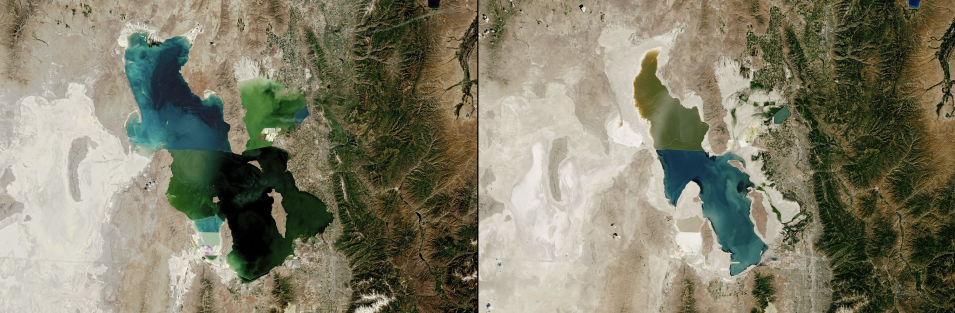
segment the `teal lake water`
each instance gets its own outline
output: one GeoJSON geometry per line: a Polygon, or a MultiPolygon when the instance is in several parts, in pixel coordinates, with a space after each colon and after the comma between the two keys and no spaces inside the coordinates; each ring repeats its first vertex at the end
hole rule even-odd
{"type": "Polygon", "coordinates": [[[743,163],[742,159],[730,153],[721,156],[709,157],[705,151],[675,150],[657,150],[664,168],[664,183],[665,193],[670,202],[675,206],[682,192],[691,180],[700,186],[700,197],[703,202],[703,212],[705,217],[710,220],[717,235],[717,239],[723,250],[731,254],[731,261],[736,263],[730,265],[730,275],[737,275],[748,267],[760,263],[762,252],[768,248],[755,233],[754,223],[749,219],[751,202],[746,196],[753,184],[749,179],[748,175],[726,162],[734,159],[743,163]]]}
{"type": "Polygon", "coordinates": [[[147,41],[147,34],[140,32],[129,36],[129,46],[125,53],[125,71],[133,94],[140,110],[140,117],[131,117],[126,126],[128,136],[132,144],[150,148],[154,151],[159,149],[178,150],[194,149],[199,150],[231,151],[227,135],[231,126],[224,121],[222,99],[214,95],[204,100],[192,93],[188,85],[180,74],[180,69],[187,63],[190,46],[186,39],[182,37],[171,38],[160,44],[150,45],[147,41]]]}
{"type": "Polygon", "coordinates": [[[776,124],[780,124],[786,120],[791,114],[791,113],[788,108],[789,107],[782,107],[773,117],[773,123],[776,124]]]}
{"type": "Polygon", "coordinates": [[[223,224],[223,220],[218,216],[213,216],[203,219],[195,220],[194,222],[200,232],[218,232],[222,224],[223,224]]]}
{"type": "Polygon", "coordinates": [[[293,123],[298,124],[300,124],[310,115],[308,110],[307,107],[303,107],[302,109],[297,112],[294,116],[293,121],[293,123]]]}

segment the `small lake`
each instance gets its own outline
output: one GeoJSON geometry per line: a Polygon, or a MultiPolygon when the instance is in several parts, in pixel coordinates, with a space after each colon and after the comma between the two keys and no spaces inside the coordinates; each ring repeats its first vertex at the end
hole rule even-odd
{"type": "Polygon", "coordinates": [[[783,106],[773,117],[773,123],[776,124],[780,124],[786,120],[791,114],[791,113],[788,108],[788,107],[783,106]]]}
{"type": "Polygon", "coordinates": [[[293,123],[297,124],[301,124],[310,114],[306,106],[301,109],[294,116],[293,123]]]}

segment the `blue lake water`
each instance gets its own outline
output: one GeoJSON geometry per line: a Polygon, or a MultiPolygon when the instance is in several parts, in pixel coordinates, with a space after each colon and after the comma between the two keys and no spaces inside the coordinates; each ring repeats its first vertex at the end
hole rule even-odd
{"type": "Polygon", "coordinates": [[[910,0],[908,1],[910,8],[919,8],[920,6],[920,0],[910,0]]]}
{"type": "Polygon", "coordinates": [[[130,86],[140,110],[140,117],[133,116],[127,122],[126,128],[131,143],[153,149],[184,150],[188,149],[199,150],[231,151],[227,136],[230,126],[224,121],[222,99],[214,95],[204,100],[192,93],[188,85],[181,75],[179,70],[187,63],[190,46],[186,39],[182,37],[171,38],[160,44],[150,45],[147,41],[147,34],[139,32],[129,36],[129,47],[125,53],[125,70],[130,86]]]}
{"type": "Polygon", "coordinates": [[[218,216],[213,216],[203,219],[195,220],[194,222],[200,232],[219,232],[220,227],[223,223],[223,220],[218,216]]]}
{"type": "Polygon", "coordinates": [[[730,275],[737,275],[748,267],[760,262],[762,252],[768,248],[755,232],[754,224],[749,217],[751,202],[746,196],[753,184],[749,179],[748,175],[726,162],[734,159],[742,163],[742,159],[730,153],[721,156],[709,157],[705,151],[677,150],[657,150],[664,168],[664,183],[665,193],[670,202],[675,206],[686,184],[692,181],[699,185],[704,215],[712,224],[719,243],[724,251],[731,253],[731,261],[736,263],[730,265],[730,275]]]}
{"type": "Polygon", "coordinates": [[[304,107],[295,114],[293,118],[293,123],[297,124],[301,124],[310,114],[308,110],[306,105],[306,107],[304,107]]]}

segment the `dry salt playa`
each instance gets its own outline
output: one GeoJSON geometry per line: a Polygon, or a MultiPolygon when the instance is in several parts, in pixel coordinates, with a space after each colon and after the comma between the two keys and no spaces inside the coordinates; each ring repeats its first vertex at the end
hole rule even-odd
{"type": "Polygon", "coordinates": [[[16,203],[0,213],[0,307],[27,313],[41,307],[63,307],[64,311],[97,312],[104,284],[101,277],[111,263],[104,255],[108,248],[104,244],[104,227],[118,208],[112,197],[128,186],[134,177],[142,173],[151,159],[126,150],[119,138],[108,133],[93,114],[94,106],[87,86],[72,82],[62,98],[50,94],[27,96],[6,108],[17,113],[13,130],[0,148],[0,165],[5,179],[1,191],[16,203]],[[33,307],[18,307],[32,302],[33,307]]]}
{"type": "MultiPolygon", "coordinates": [[[[506,84],[489,83],[481,86],[482,116],[479,133],[481,195],[479,301],[483,310],[534,312],[607,310],[616,290],[626,294],[628,289],[669,285],[668,272],[686,263],[707,279],[733,280],[767,256],[767,244],[778,238],[784,224],[799,212],[798,204],[784,199],[761,172],[761,160],[751,160],[760,150],[752,145],[754,137],[768,128],[752,107],[736,103],[741,92],[758,101],[782,101],[778,94],[748,91],[750,80],[737,74],[740,65],[724,59],[714,64],[725,110],[737,109],[737,119],[727,121],[729,136],[727,153],[717,155],[710,146],[709,134],[703,135],[696,160],[705,160],[736,179],[732,200],[734,207],[733,223],[715,224],[715,215],[704,213],[707,200],[711,206],[727,199],[719,195],[702,193],[701,185],[710,182],[686,180],[671,188],[667,183],[666,157],[655,148],[650,121],[635,108],[634,80],[641,70],[641,62],[650,52],[657,53],[657,66],[666,69],[674,42],[685,31],[679,27],[655,37],[640,37],[640,31],[610,25],[602,30],[593,51],[585,51],[587,58],[565,62],[556,52],[550,57],[528,53],[525,67],[514,70],[506,84]],[[764,229],[757,229],[750,211],[751,202],[758,201],[770,216],[764,229]],[[719,231],[744,226],[745,240],[732,248],[730,237],[719,238],[719,231]],[[591,74],[587,57],[601,59],[602,75],[591,74]],[[743,191],[763,187],[759,198],[743,191]],[[781,212],[779,220],[771,210],[773,206],[781,212]]],[[[662,288],[649,288],[624,300],[627,304],[615,304],[639,311],[654,311],[662,305],[662,288]]],[[[685,109],[702,108],[702,98],[691,91],[671,90],[665,78],[659,80],[685,109]]],[[[703,110],[697,110],[699,122],[704,120],[703,110]]]]}

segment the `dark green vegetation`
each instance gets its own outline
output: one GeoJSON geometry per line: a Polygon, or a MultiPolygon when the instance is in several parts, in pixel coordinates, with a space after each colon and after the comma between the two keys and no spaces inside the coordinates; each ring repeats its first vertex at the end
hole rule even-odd
{"type": "Polygon", "coordinates": [[[306,104],[302,95],[298,93],[288,92],[282,84],[275,81],[263,78],[257,78],[239,83],[241,93],[242,106],[248,111],[243,118],[250,137],[245,148],[250,150],[273,145],[271,141],[267,141],[262,131],[266,128],[278,128],[283,131],[294,127],[293,118],[306,104]]]}
{"type": "MultiPolygon", "coordinates": [[[[771,40],[758,39],[766,64],[787,64],[801,87],[790,94],[795,112],[809,128],[810,152],[814,201],[819,209],[814,217],[822,224],[822,232],[814,247],[827,256],[833,275],[830,285],[833,293],[829,312],[848,309],[858,312],[951,312],[955,309],[954,271],[952,257],[955,247],[955,179],[940,142],[950,140],[930,133],[917,96],[926,89],[912,86],[923,72],[915,70],[917,53],[925,53],[926,42],[919,42],[918,29],[931,26],[913,23],[932,19],[914,19],[906,5],[896,1],[852,1],[820,2],[803,1],[794,3],[787,17],[771,14],[768,35],[771,40]],[[770,62],[778,53],[785,53],[783,62],[770,62]]],[[[949,45],[943,44],[938,53],[942,64],[948,63],[949,45]]],[[[775,75],[760,76],[762,68],[756,77],[763,84],[772,87],[775,75]]],[[[801,227],[808,217],[786,226],[788,242],[790,227],[801,227]]],[[[948,69],[943,65],[946,76],[943,87],[948,86],[948,69]]],[[[951,28],[944,38],[950,38],[951,28]]]]}
{"type": "Polygon", "coordinates": [[[487,35],[487,50],[493,51],[505,33],[505,26],[510,18],[513,14],[513,12],[505,11],[505,6],[510,4],[499,0],[493,0],[484,2],[486,9],[485,11],[489,13],[488,18],[491,25],[489,28],[490,32],[487,35]]]}
{"type": "Polygon", "coordinates": [[[276,273],[273,277],[273,288],[271,293],[275,302],[280,306],[279,310],[283,312],[290,302],[294,300],[294,292],[290,276],[279,273],[276,273]]]}
{"type": "MultiPolygon", "coordinates": [[[[785,72],[785,61],[783,51],[783,28],[781,27],[784,17],[780,8],[773,6],[770,10],[770,16],[767,30],[765,34],[761,36],[756,36],[751,28],[747,33],[747,50],[751,56],[759,56],[765,61],[763,67],[755,71],[751,85],[751,89],[758,90],[772,90],[778,87],[786,81],[785,72]]],[[[753,1],[756,9],[758,12],[759,1],[753,1]]],[[[762,15],[757,15],[758,19],[762,19],[762,15]]]]}
{"type": "MultiPolygon", "coordinates": [[[[771,196],[770,198],[768,194],[764,195],[766,196],[770,204],[771,208],[775,215],[778,221],[782,222],[782,215],[780,211],[776,208],[774,204],[772,204],[772,201],[771,196]]],[[[765,189],[761,186],[757,186],[756,189],[765,193],[766,193],[765,189]]],[[[765,185],[765,183],[762,184],[765,185]]]]}
{"type": "Polygon", "coordinates": [[[22,58],[30,54],[24,52],[25,46],[23,42],[28,39],[26,31],[29,21],[35,14],[38,3],[31,1],[19,1],[7,0],[4,5],[5,9],[0,15],[4,22],[0,27],[3,32],[2,37],[5,40],[0,41],[0,53],[4,53],[4,58],[1,71],[5,78],[20,84],[25,84],[27,80],[24,73],[19,70],[22,65],[22,58]]]}
{"type": "MultiPolygon", "coordinates": [[[[774,187],[782,193],[783,199],[797,202],[802,210],[791,220],[783,224],[783,232],[782,249],[792,250],[801,239],[803,233],[812,223],[812,212],[809,208],[811,202],[806,200],[811,198],[811,189],[806,187],[809,183],[805,176],[797,174],[809,171],[809,165],[804,156],[804,146],[796,146],[805,143],[804,134],[808,129],[800,123],[784,123],[776,127],[772,127],[760,135],[759,139],[760,143],[765,144],[766,150],[752,157],[752,161],[762,160],[762,171],[772,183],[767,186],[774,187]]],[[[783,222],[781,213],[769,197],[770,206],[779,222],[783,222]]],[[[765,192],[766,183],[764,183],[755,189],[765,192]]]]}
{"type": "Polygon", "coordinates": [[[955,21],[953,21],[948,29],[942,37],[938,38],[932,38],[933,41],[938,41],[939,45],[934,58],[938,61],[943,73],[943,80],[929,89],[930,90],[938,86],[942,86],[942,99],[937,105],[936,114],[941,116],[941,111],[946,104],[952,105],[952,110],[946,113],[946,117],[951,117],[955,110],[955,100],[952,93],[952,86],[955,85],[955,80],[951,80],[950,65],[951,56],[955,43],[955,21]]]}
{"type": "Polygon", "coordinates": [[[174,160],[171,166],[172,176],[167,194],[170,204],[194,220],[217,215],[228,223],[233,235],[233,250],[228,256],[228,263],[235,269],[243,282],[249,282],[268,273],[272,268],[282,263],[293,251],[293,241],[298,238],[308,238],[322,232],[331,221],[332,217],[326,210],[325,204],[316,197],[297,188],[291,173],[287,171],[288,153],[280,149],[269,147],[247,151],[238,156],[229,152],[201,150],[169,150],[174,160]],[[288,215],[284,237],[279,231],[271,214],[274,200],[269,194],[274,191],[282,195],[282,206],[288,215]],[[213,203],[213,197],[217,197],[219,202],[213,203]],[[252,165],[253,161],[257,162],[259,167],[252,165]]]}
{"type": "Polygon", "coordinates": [[[801,235],[806,228],[811,225],[812,219],[812,215],[807,211],[803,210],[789,222],[784,224],[782,245],[784,249],[792,250],[795,245],[801,240],[801,235]]]}
{"type": "Polygon", "coordinates": [[[458,39],[460,43],[455,54],[459,64],[463,72],[463,79],[457,84],[446,89],[450,89],[460,85],[462,93],[461,102],[455,106],[455,117],[460,116],[462,108],[467,104],[470,108],[468,115],[473,114],[476,109],[476,99],[472,91],[472,87],[476,87],[478,80],[471,75],[469,63],[471,56],[477,50],[477,41],[478,23],[476,17],[463,36],[458,39]]]}
{"type": "MultiPolygon", "coordinates": [[[[508,62],[498,54],[498,47],[502,39],[508,32],[507,24],[511,17],[515,14],[515,10],[505,10],[506,7],[513,5],[513,2],[501,0],[478,1],[486,8],[480,12],[486,12],[486,15],[482,13],[482,18],[486,18],[491,26],[485,26],[484,39],[482,39],[481,48],[482,53],[487,53],[485,59],[489,61],[482,62],[481,68],[495,68],[499,64],[508,62]]],[[[484,74],[489,76],[485,78],[496,80],[506,81],[508,77],[500,77],[493,75],[493,71],[488,71],[484,74]]],[[[544,28],[549,27],[547,23],[543,23],[544,28]]],[[[539,19],[536,25],[541,25],[542,23],[539,19]]],[[[486,25],[482,20],[481,25],[486,25]]]]}
{"type": "Polygon", "coordinates": [[[695,313],[699,312],[696,307],[696,301],[694,297],[694,293],[695,289],[694,283],[688,279],[684,279],[683,284],[684,282],[685,286],[681,293],[680,307],[677,313],[695,313]]]}
{"type": "Polygon", "coordinates": [[[214,283],[213,278],[203,275],[200,279],[199,303],[198,304],[196,310],[197,313],[213,313],[217,311],[215,306],[214,291],[214,283]]]}
{"type": "Polygon", "coordinates": [[[327,119],[331,149],[327,159],[334,171],[330,179],[343,231],[334,246],[349,259],[353,277],[350,286],[353,293],[348,311],[369,305],[362,295],[382,295],[394,299],[382,310],[389,312],[472,312],[477,310],[476,279],[466,279],[477,271],[477,241],[474,123],[463,121],[466,112],[461,108],[475,82],[469,77],[452,86],[434,84],[431,69],[437,66],[466,66],[476,43],[476,16],[470,15],[453,23],[462,23],[460,44],[437,39],[435,27],[448,27],[430,16],[434,12],[415,1],[375,1],[375,9],[365,15],[368,0],[350,6],[346,16],[359,16],[356,20],[328,19],[325,29],[305,29],[305,38],[310,49],[309,56],[320,87],[314,94],[315,112],[327,119]],[[457,90],[458,85],[464,95],[461,103],[439,103],[434,95],[457,90]],[[457,49],[447,59],[439,58],[447,49],[457,49]]]}
{"type": "Polygon", "coordinates": [[[659,50],[650,50],[641,62],[641,71],[634,80],[634,98],[641,117],[651,122],[651,134],[653,138],[654,148],[658,150],[690,150],[703,151],[701,144],[706,133],[709,129],[709,125],[701,121],[697,107],[686,108],[681,105],[678,99],[670,97],[667,89],[656,75],[659,50]]]}
{"type": "Polygon", "coordinates": [[[776,299],[776,289],[774,285],[775,277],[771,274],[766,274],[759,272],[755,272],[754,283],[752,290],[752,294],[756,301],[756,306],[750,310],[750,313],[762,313],[770,302],[774,302],[776,299]]]}

